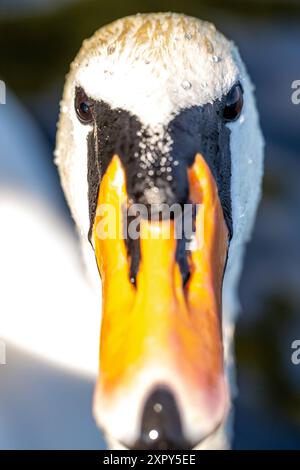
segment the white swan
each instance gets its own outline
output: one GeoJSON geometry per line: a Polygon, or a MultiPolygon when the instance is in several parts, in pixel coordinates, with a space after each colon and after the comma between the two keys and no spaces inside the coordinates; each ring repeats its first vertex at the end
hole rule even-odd
{"type": "MultiPolygon", "coordinates": [[[[216,31],[213,25],[179,14],[154,14],[129,17],[99,30],[83,47],[73,64],[65,86],[57,140],[56,158],[65,192],[80,234],[88,268],[95,290],[96,299],[89,294],[80,295],[82,284],[76,281],[76,265],[62,271],[54,286],[62,285],[60,300],[65,320],[57,337],[66,339],[49,357],[64,364],[93,372],[94,368],[95,342],[100,314],[100,282],[94,250],[105,282],[99,376],[93,408],[98,422],[114,447],[144,448],[227,448],[230,440],[228,417],[230,412],[229,395],[234,393],[232,346],[235,318],[238,310],[237,287],[245,244],[250,235],[260,194],[263,160],[263,143],[250,81],[235,46],[216,31]],[[177,243],[172,239],[163,242],[140,241],[141,257],[135,243],[126,249],[123,240],[114,240],[110,246],[96,236],[99,212],[95,221],[95,211],[99,202],[112,200],[116,202],[131,200],[149,204],[191,201],[204,204],[204,247],[194,243],[190,253],[175,254],[177,243]],[[223,267],[225,271],[222,287],[222,309],[218,297],[221,289],[223,267]],[[81,325],[85,330],[78,350],[77,346],[81,325]],[[231,234],[226,266],[227,242],[231,234]],[[136,286],[129,282],[129,276],[135,278],[136,286]],[[72,331],[73,316],[77,327],[72,331]],[[95,319],[95,310],[99,310],[99,317],[95,319]],[[90,337],[85,325],[90,325],[90,337]]],[[[163,232],[166,224],[142,222],[142,230],[163,232]]],[[[3,323],[4,337],[17,338],[9,317],[3,323]]],[[[30,349],[30,338],[19,329],[18,340],[30,349]]],[[[57,296],[51,297],[45,308],[57,305],[57,296]]],[[[36,241],[47,240],[47,226],[36,241]]],[[[13,217],[15,239],[17,244],[17,218],[13,217]]],[[[42,339],[35,352],[45,351],[42,339]]],[[[61,251],[59,255],[67,262],[68,254],[61,251]]],[[[45,293],[45,286],[41,281],[40,286],[45,293]]],[[[26,270],[21,277],[26,280],[26,270]]]]}
{"type": "MultiPolygon", "coordinates": [[[[94,399],[94,412],[96,420],[114,445],[132,448],[223,448],[228,446],[229,431],[226,425],[230,404],[228,384],[232,384],[232,345],[234,322],[238,307],[236,293],[245,244],[250,235],[259,198],[263,168],[263,143],[250,81],[236,47],[208,23],[181,14],[140,14],[117,21],[99,30],[91,39],[86,41],[74,62],[66,81],[58,131],[56,157],[64,190],[80,234],[88,265],[95,266],[95,256],[102,276],[103,307],[100,355],[100,372],[94,399]],[[114,205],[123,223],[124,206],[139,203],[160,207],[163,221],[149,222],[144,218],[141,223],[141,240],[126,246],[123,239],[104,240],[97,226],[104,218],[97,212],[105,202],[114,205]],[[166,223],[163,204],[197,202],[203,204],[204,242],[201,247],[200,212],[196,218],[196,243],[190,252],[181,249],[174,239],[153,241],[154,232],[164,233],[166,223]]],[[[96,273],[95,286],[100,281],[96,273]]]]}
{"type": "Polygon", "coordinates": [[[0,195],[0,215],[2,223],[7,229],[0,232],[0,255],[1,259],[0,282],[3,287],[0,302],[1,315],[0,320],[0,338],[63,367],[92,378],[97,368],[97,351],[98,335],[93,332],[99,328],[99,319],[96,306],[97,300],[87,282],[78,251],[77,240],[63,210],[58,192],[53,191],[57,183],[53,177],[54,171],[50,168],[51,152],[34,122],[9,90],[6,105],[0,106],[0,134],[1,142],[0,165],[1,182],[0,195]],[[13,133],[16,126],[23,130],[19,134],[18,139],[14,139],[13,133]],[[88,319],[84,318],[82,312],[86,307],[90,313],[88,319]],[[72,334],[66,341],[66,334],[72,323],[72,334]],[[80,350],[80,345],[86,333],[86,345],[80,350]],[[66,285],[64,282],[67,277],[70,281],[66,285]],[[48,246],[45,253],[43,246],[48,246]],[[43,256],[36,255],[43,252],[43,256]]]}
{"type": "Polygon", "coordinates": [[[0,448],[8,449],[33,448],[99,448],[104,446],[101,436],[93,424],[90,405],[92,385],[97,371],[97,354],[100,323],[98,308],[99,301],[87,283],[76,236],[67,212],[62,205],[62,198],[52,159],[50,146],[32,117],[8,89],[6,103],[0,106],[0,217],[1,221],[0,242],[0,281],[1,285],[0,308],[0,344],[6,349],[6,365],[0,364],[0,448]],[[18,139],[14,136],[18,128],[18,139]],[[40,424],[47,421],[47,427],[40,424]],[[82,313],[87,309],[89,314],[82,313]]]}

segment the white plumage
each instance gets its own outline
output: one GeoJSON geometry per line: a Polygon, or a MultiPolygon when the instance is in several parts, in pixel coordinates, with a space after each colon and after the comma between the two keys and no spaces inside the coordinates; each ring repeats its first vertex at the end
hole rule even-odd
{"type": "MultiPolygon", "coordinates": [[[[104,100],[113,108],[121,108],[136,115],[145,127],[152,130],[153,135],[163,133],[170,120],[182,109],[215,101],[228,92],[233,84],[239,80],[244,88],[244,109],[239,119],[230,125],[231,137],[230,142],[232,165],[231,194],[233,223],[233,233],[223,287],[223,322],[225,361],[227,375],[233,391],[234,385],[232,370],[233,360],[231,352],[235,317],[238,310],[237,289],[245,244],[250,236],[259,199],[263,169],[263,139],[260,131],[252,86],[236,47],[221,34],[209,23],[181,15],[166,13],[129,17],[102,28],[84,44],[73,64],[67,79],[63,97],[57,139],[56,160],[67,199],[80,234],[89,274],[96,292],[100,293],[100,282],[93,251],[87,240],[89,222],[86,138],[92,127],[81,125],[75,114],[74,99],[76,86],[82,86],[91,98],[104,100]]],[[[225,424],[218,431],[201,444],[200,448],[223,448],[228,446],[229,431],[225,424]]],[[[100,303],[91,295],[82,314],[86,318],[88,309],[100,311],[100,303]]],[[[82,364],[80,368],[94,370],[95,365],[82,364]]],[[[66,290],[65,306],[68,310],[68,289],[74,289],[70,285],[66,290]]],[[[8,331],[8,337],[14,337],[13,331],[8,331]]],[[[72,336],[72,326],[67,334],[72,336]]],[[[36,352],[42,352],[42,344],[36,352]]],[[[172,141],[166,144],[172,146],[172,141]]],[[[67,363],[73,360],[68,358],[67,363]]]]}
{"type": "MultiPolygon", "coordinates": [[[[230,142],[232,165],[231,194],[232,203],[233,233],[223,287],[223,324],[225,361],[228,377],[234,394],[232,346],[235,319],[238,308],[237,290],[245,244],[250,236],[260,195],[263,169],[263,140],[260,129],[251,82],[235,45],[216,30],[212,24],[182,15],[165,13],[161,14],[139,15],[119,20],[101,29],[90,39],[86,41],[72,65],[66,82],[61,110],[57,142],[56,159],[60,172],[62,183],[76,223],[82,235],[86,253],[92,264],[91,248],[85,243],[89,226],[86,170],[87,166],[86,138],[90,128],[79,123],[74,110],[74,95],[76,86],[81,86],[91,98],[105,101],[113,108],[121,108],[137,116],[145,127],[153,131],[153,135],[163,133],[168,123],[182,109],[215,101],[227,93],[235,82],[240,81],[244,90],[244,108],[238,121],[227,125],[232,129],[230,142]]],[[[221,430],[216,436],[203,443],[203,447],[225,446],[221,430]]]]}

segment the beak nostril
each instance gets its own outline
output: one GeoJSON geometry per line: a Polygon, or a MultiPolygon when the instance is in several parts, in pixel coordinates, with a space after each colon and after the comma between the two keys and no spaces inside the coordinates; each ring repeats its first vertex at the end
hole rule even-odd
{"type": "Polygon", "coordinates": [[[193,446],[184,437],[181,424],[179,411],[173,395],[166,387],[159,387],[152,392],[146,401],[142,415],[140,437],[133,447],[135,449],[160,450],[191,449],[193,446]]]}

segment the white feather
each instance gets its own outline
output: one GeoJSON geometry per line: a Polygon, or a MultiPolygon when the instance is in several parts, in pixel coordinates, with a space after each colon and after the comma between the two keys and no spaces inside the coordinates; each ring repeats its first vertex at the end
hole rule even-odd
{"type": "MultiPolygon", "coordinates": [[[[166,14],[140,15],[123,19],[99,30],[90,40],[86,41],[74,62],[66,82],[57,141],[57,160],[64,189],[77,225],[85,240],[89,229],[87,191],[87,155],[86,136],[90,128],[81,129],[74,110],[75,88],[80,85],[91,98],[104,101],[115,109],[120,108],[134,114],[149,131],[163,135],[170,121],[182,109],[211,103],[225,95],[238,79],[244,87],[244,110],[238,121],[229,125],[231,132],[230,143],[232,168],[231,189],[233,233],[223,287],[223,323],[225,362],[227,376],[234,394],[232,345],[235,317],[238,310],[237,291],[245,245],[250,236],[260,195],[263,161],[263,143],[251,83],[236,47],[209,23],[182,15],[165,13],[166,14]]],[[[223,426],[202,447],[226,447],[230,428],[223,426]]],[[[117,422],[113,411],[109,418],[117,436],[128,432],[126,419],[117,422]]],[[[127,398],[127,406],[132,409],[137,400],[136,395],[127,398]]],[[[130,429],[133,438],[138,432],[137,419],[130,429]]]]}

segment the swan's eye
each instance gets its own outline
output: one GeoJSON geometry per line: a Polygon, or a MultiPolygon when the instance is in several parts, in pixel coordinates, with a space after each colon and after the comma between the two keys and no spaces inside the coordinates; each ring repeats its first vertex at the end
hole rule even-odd
{"type": "Polygon", "coordinates": [[[233,86],[227,95],[226,99],[225,108],[224,106],[223,116],[226,121],[234,121],[238,119],[241,113],[243,106],[243,91],[242,86],[238,83],[233,86]]]}
{"type": "Polygon", "coordinates": [[[76,88],[75,101],[75,109],[78,119],[84,124],[91,123],[93,119],[93,114],[92,112],[93,104],[92,100],[88,98],[88,97],[83,90],[84,89],[79,88],[77,90],[76,88]]]}

